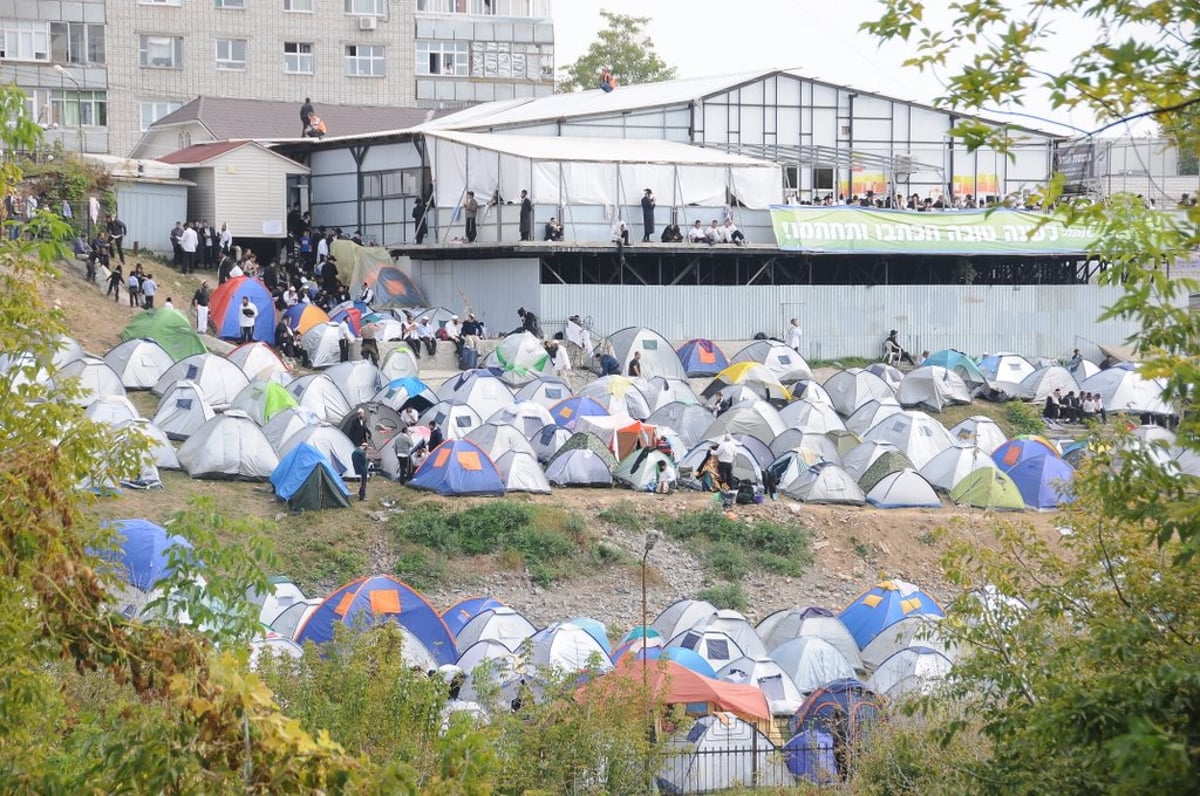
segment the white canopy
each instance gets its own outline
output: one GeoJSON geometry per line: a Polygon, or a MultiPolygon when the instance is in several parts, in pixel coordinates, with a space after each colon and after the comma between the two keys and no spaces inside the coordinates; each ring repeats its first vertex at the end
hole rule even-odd
{"type": "Polygon", "coordinates": [[[659,140],[578,138],[467,133],[438,130],[425,133],[435,187],[435,203],[440,207],[458,207],[467,190],[473,190],[481,203],[498,190],[504,201],[516,201],[523,189],[535,203],[546,205],[637,205],[646,187],[654,189],[659,204],[725,206],[730,193],[747,208],[764,209],[782,197],[782,175],[779,165],[697,146],[659,140]]]}

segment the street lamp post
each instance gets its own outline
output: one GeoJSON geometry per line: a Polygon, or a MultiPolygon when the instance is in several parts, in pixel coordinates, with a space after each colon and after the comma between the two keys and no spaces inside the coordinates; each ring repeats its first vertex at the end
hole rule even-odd
{"type": "MultiPolygon", "coordinates": [[[[648,743],[653,739],[653,728],[648,679],[649,660],[646,654],[647,648],[647,587],[646,578],[648,557],[661,535],[657,530],[650,530],[644,541],[643,555],[641,561],[641,633],[642,653],[640,657],[640,663],[642,670],[643,699],[647,725],[646,730],[648,743]]],[[[650,755],[648,749],[643,758],[643,781],[649,792],[650,786],[650,773],[649,769],[650,755]]]]}
{"type": "MultiPolygon", "coordinates": [[[[54,63],[53,68],[60,76],[60,87],[63,78],[71,81],[75,87],[77,94],[77,110],[76,114],[77,120],[77,142],[79,153],[82,155],[84,151],[84,143],[82,125],[82,88],[80,84],[62,64],[54,63]]],[[[63,90],[63,106],[65,111],[66,103],[65,90],[63,90]]]]}

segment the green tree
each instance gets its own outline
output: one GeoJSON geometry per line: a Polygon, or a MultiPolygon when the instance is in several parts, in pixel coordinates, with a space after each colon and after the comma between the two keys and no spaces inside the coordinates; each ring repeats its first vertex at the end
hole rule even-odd
{"type": "Polygon", "coordinates": [[[676,75],[675,67],[670,67],[658,56],[648,35],[644,34],[644,26],[650,22],[650,17],[637,17],[599,10],[606,24],[584,54],[572,64],[561,68],[565,76],[557,85],[556,90],[561,93],[598,88],[601,69],[609,68],[621,86],[674,79],[676,75]]]}

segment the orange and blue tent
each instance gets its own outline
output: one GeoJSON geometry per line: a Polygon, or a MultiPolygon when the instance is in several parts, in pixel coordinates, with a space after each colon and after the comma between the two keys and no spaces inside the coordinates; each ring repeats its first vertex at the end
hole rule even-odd
{"type": "Polygon", "coordinates": [[[311,329],[324,323],[328,323],[330,319],[326,312],[313,304],[307,303],[297,303],[283,312],[289,327],[303,335],[311,329]]]}
{"type": "Polygon", "coordinates": [[[442,618],[456,638],[462,628],[476,616],[485,611],[500,607],[506,607],[503,603],[490,596],[485,595],[466,598],[451,606],[442,613],[442,618]]]}
{"type": "Polygon", "coordinates": [[[506,491],[503,480],[489,456],[476,444],[464,439],[445,441],[431,452],[408,483],[409,487],[434,491],[443,495],[502,495],[506,491]]]}
{"type": "Polygon", "coordinates": [[[212,293],[210,300],[210,320],[219,338],[236,339],[240,337],[240,323],[242,299],[247,297],[257,310],[252,339],[271,344],[275,343],[275,310],[274,301],[268,288],[259,279],[243,276],[227,280],[212,293]]]}
{"type": "Polygon", "coordinates": [[[312,642],[325,643],[333,639],[335,627],[339,624],[354,628],[391,621],[399,624],[411,632],[427,647],[439,664],[452,664],[458,659],[453,635],[438,613],[419,592],[403,582],[389,575],[378,575],[356,579],[336,590],[322,601],[298,630],[295,637],[297,643],[312,642]]]}
{"type": "Polygon", "coordinates": [[[553,405],[549,411],[556,424],[574,431],[580,418],[588,416],[609,416],[609,412],[598,402],[588,396],[578,396],[564,399],[553,405]]]}
{"type": "Polygon", "coordinates": [[[934,598],[914,584],[898,579],[893,579],[881,582],[859,595],[839,615],[860,648],[864,648],[884,630],[907,617],[921,615],[942,618],[945,614],[934,598]]]}
{"type": "Polygon", "coordinates": [[[729,366],[728,359],[721,349],[711,340],[698,338],[690,340],[682,345],[676,352],[688,377],[697,377],[714,376],[729,366]]]}
{"type": "Polygon", "coordinates": [[[1039,435],[1028,435],[1014,438],[1002,444],[993,451],[992,457],[998,468],[1007,472],[1017,465],[1029,460],[1048,457],[1061,459],[1058,449],[1052,442],[1039,435]]]}

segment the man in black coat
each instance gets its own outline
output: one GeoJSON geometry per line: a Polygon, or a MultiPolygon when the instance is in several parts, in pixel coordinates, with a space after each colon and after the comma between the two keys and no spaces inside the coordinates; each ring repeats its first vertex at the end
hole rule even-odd
{"type": "Polygon", "coordinates": [[[651,189],[647,188],[644,192],[641,202],[644,232],[643,242],[650,242],[655,230],[654,216],[655,202],[651,189]]]}
{"type": "Polygon", "coordinates": [[[521,198],[519,223],[520,241],[532,241],[533,217],[533,206],[526,190],[522,190],[520,194],[521,198]]]}
{"type": "Polygon", "coordinates": [[[300,109],[300,117],[302,121],[302,131],[301,136],[303,137],[308,129],[310,116],[316,113],[309,97],[306,97],[303,104],[300,109]]]}

